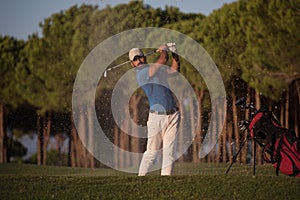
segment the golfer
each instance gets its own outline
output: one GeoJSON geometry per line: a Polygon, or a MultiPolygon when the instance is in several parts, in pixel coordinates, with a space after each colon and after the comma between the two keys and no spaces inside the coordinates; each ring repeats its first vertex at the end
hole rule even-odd
{"type": "Polygon", "coordinates": [[[179,71],[180,65],[179,57],[175,46],[172,47],[172,63],[170,67],[165,65],[169,58],[168,54],[169,48],[167,45],[161,45],[157,51],[160,55],[156,62],[152,64],[147,64],[146,56],[144,54],[140,49],[134,48],[129,51],[129,57],[132,67],[136,67],[136,78],[138,83],[142,88],[147,96],[150,108],[147,124],[148,135],[147,146],[142,158],[139,169],[139,176],[146,176],[151,166],[154,162],[162,147],[162,164],[161,175],[164,176],[172,175],[173,169],[173,164],[175,161],[174,155],[176,139],[177,134],[180,121],[180,113],[178,109],[177,102],[169,87],[167,79],[172,75],[174,75],[179,71]]]}

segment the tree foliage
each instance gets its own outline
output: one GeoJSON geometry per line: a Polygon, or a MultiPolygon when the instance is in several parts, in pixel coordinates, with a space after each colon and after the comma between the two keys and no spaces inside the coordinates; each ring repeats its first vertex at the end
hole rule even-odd
{"type": "Polygon", "coordinates": [[[240,64],[237,59],[239,56],[245,49],[248,43],[245,37],[245,33],[240,25],[240,21],[242,13],[240,11],[245,5],[241,2],[233,2],[235,3],[225,5],[220,9],[215,11],[205,19],[202,24],[199,28],[200,35],[201,35],[204,48],[209,52],[221,72],[226,88],[229,89],[231,88],[231,81],[242,74],[240,64]]]}
{"type": "Polygon", "coordinates": [[[12,37],[6,36],[2,37],[1,35],[0,38],[0,73],[1,77],[0,82],[1,89],[0,94],[0,103],[9,106],[17,107],[19,105],[24,103],[24,100],[15,88],[19,84],[15,77],[17,63],[20,62],[21,58],[20,53],[24,47],[25,46],[25,42],[21,40],[22,41],[19,41],[12,37]]]}
{"type": "MultiPolygon", "coordinates": [[[[241,78],[245,83],[265,97],[274,100],[278,99],[284,92],[288,91],[291,83],[300,79],[300,36],[298,32],[300,21],[300,0],[240,0],[229,4],[226,4],[220,9],[214,11],[207,17],[201,14],[190,14],[182,13],[177,7],[154,8],[139,1],[133,1],[113,7],[108,6],[100,10],[98,7],[89,5],[73,6],[66,10],[52,15],[39,24],[43,33],[42,38],[34,34],[28,37],[28,41],[20,41],[8,36],[0,36],[0,85],[2,89],[0,93],[0,104],[16,108],[28,104],[42,114],[49,112],[62,113],[71,113],[73,85],[78,70],[86,57],[99,43],[114,35],[130,29],[145,27],[163,27],[178,31],[189,36],[201,44],[213,59],[220,70],[227,92],[232,91],[241,78]]],[[[97,87],[97,98],[109,98],[115,83],[130,68],[130,64],[110,73],[110,78],[102,80],[101,87],[97,87]]],[[[182,59],[182,74],[188,79],[195,90],[206,87],[200,75],[190,63],[182,59]]],[[[122,63],[128,59],[126,53],[115,60],[111,65],[122,63]]],[[[134,40],[136,36],[132,35],[126,39],[134,40]]],[[[101,106],[109,104],[99,102],[101,106]]]]}
{"type": "Polygon", "coordinates": [[[285,1],[281,0],[271,1],[240,1],[246,5],[246,6],[242,13],[243,13],[240,26],[245,32],[248,43],[247,47],[243,53],[239,56],[243,72],[242,77],[252,87],[261,92],[265,96],[275,99],[279,98],[283,92],[287,90],[290,83],[295,79],[299,79],[300,73],[300,68],[299,64],[300,58],[299,54],[300,50],[299,41],[300,43],[300,38],[297,27],[300,22],[300,0],[291,0],[285,1]]]}

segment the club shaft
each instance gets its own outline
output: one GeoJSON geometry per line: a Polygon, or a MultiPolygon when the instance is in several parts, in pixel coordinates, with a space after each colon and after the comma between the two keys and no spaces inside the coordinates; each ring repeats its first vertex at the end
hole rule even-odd
{"type": "MultiPolygon", "coordinates": [[[[119,67],[126,64],[132,62],[129,60],[127,61],[122,63],[115,66],[111,67],[107,69],[106,70],[106,71],[110,71],[111,70],[119,67]]],[[[147,56],[148,56],[156,52],[157,51],[152,51],[150,52],[144,55],[147,56]]]]}

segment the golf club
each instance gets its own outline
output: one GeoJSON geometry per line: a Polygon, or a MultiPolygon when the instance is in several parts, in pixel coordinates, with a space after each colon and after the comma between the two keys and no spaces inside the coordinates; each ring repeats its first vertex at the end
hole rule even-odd
{"type": "MultiPolygon", "coordinates": [[[[127,61],[122,63],[106,69],[104,72],[103,76],[106,77],[107,77],[108,70],[109,71],[113,69],[115,69],[128,63],[130,63],[130,60],[127,61]]],[[[174,51],[175,53],[176,49],[176,44],[174,43],[169,42],[171,43],[166,43],[166,44],[168,47],[170,51],[174,51]]],[[[152,51],[148,53],[145,54],[145,56],[148,56],[153,54],[157,52],[157,50],[153,50],[155,51],[152,51]]]]}
{"type": "MultiPolygon", "coordinates": [[[[122,63],[106,69],[104,72],[103,76],[106,77],[107,77],[108,70],[109,71],[113,69],[115,69],[128,63],[130,63],[130,60],[127,61],[122,63]]],[[[152,51],[144,55],[147,56],[148,56],[156,52],[156,50],[154,51],[152,51]]]]}

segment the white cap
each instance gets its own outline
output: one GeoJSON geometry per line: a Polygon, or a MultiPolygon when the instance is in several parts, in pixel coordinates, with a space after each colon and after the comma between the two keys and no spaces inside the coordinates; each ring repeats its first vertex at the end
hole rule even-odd
{"type": "Polygon", "coordinates": [[[144,53],[138,48],[134,48],[130,50],[129,53],[129,57],[130,61],[133,61],[134,57],[137,56],[144,56],[144,53]]]}

